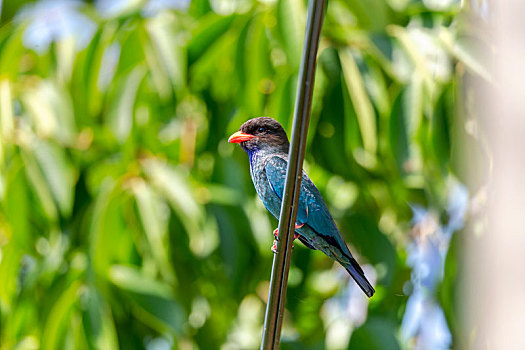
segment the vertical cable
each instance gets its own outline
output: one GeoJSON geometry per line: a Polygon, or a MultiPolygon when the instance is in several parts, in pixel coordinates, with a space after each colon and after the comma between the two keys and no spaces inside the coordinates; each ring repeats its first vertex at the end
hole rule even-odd
{"type": "Polygon", "coordinates": [[[269,294],[265,317],[261,349],[275,349],[279,348],[287,285],[291,256],[293,237],[297,212],[297,204],[299,197],[302,178],[302,167],[304,158],[314,84],[317,52],[325,9],[326,0],[310,0],[305,35],[305,41],[299,75],[288,163],[286,180],[279,222],[279,239],[277,243],[277,252],[274,257],[271,276],[269,294]]]}

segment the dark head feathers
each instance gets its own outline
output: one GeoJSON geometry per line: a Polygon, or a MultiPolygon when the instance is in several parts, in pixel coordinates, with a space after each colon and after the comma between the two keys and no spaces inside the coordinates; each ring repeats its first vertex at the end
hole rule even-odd
{"type": "Polygon", "coordinates": [[[241,147],[247,151],[262,150],[269,150],[278,153],[288,153],[289,145],[287,134],[281,124],[275,120],[269,117],[258,117],[247,121],[240,127],[239,131],[256,136],[252,139],[241,143],[241,147]]]}

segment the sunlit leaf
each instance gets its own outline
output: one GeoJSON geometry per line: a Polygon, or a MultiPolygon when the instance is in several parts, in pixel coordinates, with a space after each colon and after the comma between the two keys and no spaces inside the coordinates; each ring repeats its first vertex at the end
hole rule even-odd
{"type": "MultiPolygon", "coordinates": [[[[2,203],[2,211],[8,224],[4,231],[3,235],[8,235],[9,241],[14,244],[20,249],[28,249],[31,237],[30,222],[31,208],[30,193],[23,169],[23,162],[19,157],[15,157],[12,161],[9,168],[6,169],[6,174],[5,178],[6,184],[5,197],[2,203]]],[[[20,250],[17,254],[21,254],[20,250]]]]}
{"type": "Polygon", "coordinates": [[[95,35],[91,42],[86,49],[84,54],[78,57],[74,71],[77,84],[82,87],[86,86],[85,90],[86,96],[77,97],[85,99],[86,107],[85,113],[90,117],[98,115],[102,107],[103,101],[103,93],[107,88],[109,81],[105,84],[104,79],[111,78],[107,60],[108,60],[108,51],[112,45],[117,45],[113,42],[117,28],[116,23],[108,22],[108,24],[102,27],[95,35]]]}
{"type": "Polygon", "coordinates": [[[277,4],[277,22],[283,42],[283,47],[286,52],[289,65],[294,68],[299,67],[300,60],[304,38],[306,18],[306,9],[303,2],[299,0],[293,0],[289,1],[283,0],[279,0],[277,4]]]}
{"type": "Polygon", "coordinates": [[[404,93],[402,92],[395,99],[390,117],[389,136],[390,145],[397,164],[398,170],[402,173],[406,173],[406,163],[410,156],[408,123],[409,123],[406,112],[406,107],[404,101],[404,93]]]}
{"type": "MultiPolygon", "coordinates": [[[[17,279],[19,270],[20,262],[22,256],[20,248],[15,244],[12,243],[2,247],[1,251],[2,253],[2,259],[0,262],[0,273],[2,277],[0,280],[0,301],[4,308],[9,308],[11,309],[15,307],[15,302],[14,298],[17,292],[18,283],[17,279]]],[[[2,232],[6,230],[5,224],[2,224],[2,232]]],[[[2,240],[6,240],[6,237],[1,237],[2,240]]]]}
{"type": "Polygon", "coordinates": [[[228,29],[233,21],[236,17],[235,15],[225,16],[219,16],[213,13],[210,13],[201,19],[199,25],[194,32],[190,41],[187,46],[188,56],[188,61],[190,65],[201,57],[206,50],[212,46],[214,42],[220,38],[228,29]]]}
{"type": "Polygon", "coordinates": [[[262,16],[258,16],[251,21],[246,40],[243,44],[244,51],[243,55],[248,58],[243,60],[246,80],[243,89],[245,113],[251,116],[256,116],[260,114],[263,109],[263,104],[265,95],[273,91],[274,82],[270,80],[271,72],[269,57],[270,50],[268,40],[266,36],[266,29],[262,16]]]}
{"type": "Polygon", "coordinates": [[[466,65],[468,69],[472,70],[476,74],[488,81],[492,81],[492,76],[485,60],[483,60],[483,50],[475,45],[477,39],[473,38],[454,38],[450,30],[446,28],[441,28],[439,35],[439,38],[450,52],[461,62],[466,65]]]}
{"type": "MultiPolygon", "coordinates": [[[[12,137],[14,129],[14,110],[13,108],[11,88],[9,80],[4,79],[0,81],[0,133],[1,137],[0,142],[4,139],[12,137]]],[[[0,161],[3,159],[0,155],[0,161]]]]}
{"type": "Polygon", "coordinates": [[[373,155],[376,153],[377,145],[377,133],[376,118],[374,110],[367,93],[364,84],[363,79],[354,59],[351,52],[348,50],[340,52],[341,64],[350,97],[355,109],[363,141],[365,151],[373,155]]]}
{"type": "Polygon", "coordinates": [[[146,183],[138,180],[133,183],[133,190],[135,195],[142,224],[150,246],[151,252],[155,259],[165,280],[171,283],[176,279],[169,263],[167,233],[169,214],[169,209],[164,201],[161,200],[158,195],[153,192],[146,183]]]}
{"type": "Polygon", "coordinates": [[[109,252],[110,248],[105,243],[104,229],[107,212],[111,201],[115,194],[116,190],[116,186],[115,182],[108,179],[103,185],[93,202],[93,206],[89,230],[89,254],[92,261],[94,272],[100,275],[105,275],[109,266],[109,252]]]}
{"type": "Polygon", "coordinates": [[[109,110],[109,120],[110,126],[116,138],[122,143],[126,141],[132,129],[134,117],[134,109],[137,91],[140,83],[144,77],[145,73],[145,68],[140,65],[135,68],[122,80],[118,86],[115,98],[109,110]]]}
{"type": "Polygon", "coordinates": [[[450,77],[450,57],[447,56],[444,49],[437,39],[426,30],[418,25],[407,28],[399,26],[392,26],[388,27],[389,33],[397,39],[403,49],[403,53],[409,57],[413,66],[414,72],[410,71],[404,73],[406,80],[414,74],[419,74],[425,87],[430,97],[434,97],[437,90],[437,83],[447,81],[450,77]]]}
{"type": "Polygon", "coordinates": [[[22,159],[24,160],[25,170],[28,179],[33,186],[34,190],[37,195],[43,210],[47,217],[53,221],[57,220],[58,216],[58,211],[52,195],[50,187],[40,169],[34,156],[31,152],[22,152],[22,159]]]}
{"type": "Polygon", "coordinates": [[[70,144],[73,140],[76,130],[76,125],[73,112],[73,106],[67,91],[63,90],[54,83],[50,81],[39,81],[35,87],[28,87],[22,95],[22,102],[38,134],[47,137],[53,136],[59,141],[66,144],[70,144]]]}
{"type": "Polygon", "coordinates": [[[154,159],[148,159],[143,162],[143,168],[154,187],[159,190],[171,204],[176,212],[182,215],[184,219],[183,223],[187,228],[189,232],[195,232],[198,228],[199,223],[204,219],[204,214],[202,210],[196,202],[188,184],[184,179],[182,174],[174,167],[154,159]]]}
{"type": "Polygon", "coordinates": [[[63,40],[57,43],[56,47],[57,63],[57,76],[59,80],[63,83],[69,83],[71,77],[76,53],[75,42],[74,38],[68,38],[70,39],[63,40]]]}
{"type": "MultiPolygon", "coordinates": [[[[23,32],[22,28],[16,28],[10,30],[10,35],[3,44],[0,53],[0,76],[14,80],[16,77],[19,70],[20,62],[22,56],[24,52],[24,48],[22,42],[22,38],[23,32]]],[[[9,30],[7,26],[4,30],[9,30]]]]}
{"type": "Polygon", "coordinates": [[[61,212],[65,216],[69,216],[71,212],[74,198],[74,188],[76,180],[76,175],[72,166],[64,150],[53,144],[46,142],[35,140],[33,151],[42,173],[61,212]]]}
{"type": "Polygon", "coordinates": [[[182,33],[178,33],[175,16],[169,16],[167,12],[161,15],[156,17],[148,23],[146,27],[151,37],[158,56],[164,69],[176,90],[180,90],[185,84],[186,76],[185,55],[183,43],[181,40],[182,33]]]}
{"type": "Polygon", "coordinates": [[[360,27],[373,30],[384,28],[385,25],[389,24],[389,17],[391,14],[391,10],[387,2],[379,0],[372,0],[366,3],[356,0],[351,0],[343,3],[347,5],[354,14],[358,20],[360,27]]]}
{"type": "Polygon", "coordinates": [[[43,330],[42,345],[42,349],[55,349],[60,348],[63,343],[65,333],[68,328],[72,310],[74,305],[78,303],[78,294],[81,284],[79,281],[75,281],[66,289],[52,307],[50,312],[46,320],[45,326],[43,330]]]}

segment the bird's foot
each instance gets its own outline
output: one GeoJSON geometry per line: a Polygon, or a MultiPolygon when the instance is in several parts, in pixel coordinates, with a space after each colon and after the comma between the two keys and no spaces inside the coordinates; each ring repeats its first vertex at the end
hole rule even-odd
{"type": "MultiPolygon", "coordinates": [[[[278,233],[279,231],[277,227],[273,232],[274,237],[275,237],[272,248],[271,247],[272,252],[277,253],[277,241],[279,241],[278,233]]],[[[304,226],[304,223],[299,225],[299,224],[296,223],[295,225],[295,229],[298,229],[304,226]]],[[[294,240],[300,237],[300,234],[294,233],[294,240]]],[[[292,250],[294,247],[293,242],[292,244],[292,250]]]]}
{"type": "MultiPolygon", "coordinates": [[[[279,230],[277,227],[273,232],[273,234],[275,238],[275,240],[279,241],[278,234],[279,230]]],[[[304,222],[303,224],[297,224],[296,222],[295,227],[295,229],[299,229],[303,227],[304,226],[304,222]]],[[[294,239],[299,237],[301,235],[297,234],[294,234],[294,239]]]]}
{"type": "MultiPolygon", "coordinates": [[[[272,251],[275,255],[277,252],[277,240],[274,240],[273,244],[271,248],[272,251]]],[[[292,242],[292,249],[294,248],[294,244],[292,242]]]]}

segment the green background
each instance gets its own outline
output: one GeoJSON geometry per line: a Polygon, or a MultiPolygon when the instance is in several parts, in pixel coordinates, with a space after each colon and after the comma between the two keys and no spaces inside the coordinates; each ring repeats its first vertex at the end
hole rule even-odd
{"type": "MultiPolygon", "coordinates": [[[[259,202],[250,179],[247,155],[226,139],[247,119],[263,115],[275,117],[290,131],[307,7],[303,0],[250,1],[224,1],[193,0],[185,8],[146,12],[146,1],[131,1],[114,13],[105,13],[90,2],[80,3],[71,10],[93,22],[93,36],[81,46],[71,34],[54,36],[50,45],[32,49],[25,46],[33,21],[53,24],[53,13],[33,15],[23,10],[29,1],[2,1],[0,59],[0,349],[165,349],[255,348],[259,345],[272,260],[272,231],[278,225],[259,202]]],[[[483,144],[471,130],[474,106],[467,82],[482,82],[491,79],[479,54],[478,23],[482,20],[466,1],[432,9],[431,1],[405,0],[329,0],[321,39],[305,168],[320,190],[352,251],[374,276],[377,293],[369,302],[366,320],[356,321],[332,314],[329,304],[343,305],[354,285],[339,266],[322,254],[295,243],[282,342],[282,349],[315,349],[347,347],[354,349],[393,349],[414,347],[415,340],[401,338],[400,329],[410,289],[411,270],[406,262],[410,243],[427,227],[414,225],[411,205],[423,206],[438,227],[448,221],[447,203],[452,187],[466,181],[462,159],[466,142],[478,144],[467,157],[484,158],[483,144]]],[[[456,235],[446,256],[444,280],[432,292],[443,308],[455,347],[459,342],[457,290],[460,241],[456,235]]],[[[354,300],[366,307],[366,299],[359,294],[354,300]]],[[[472,194],[480,185],[470,184],[472,194]]]]}

